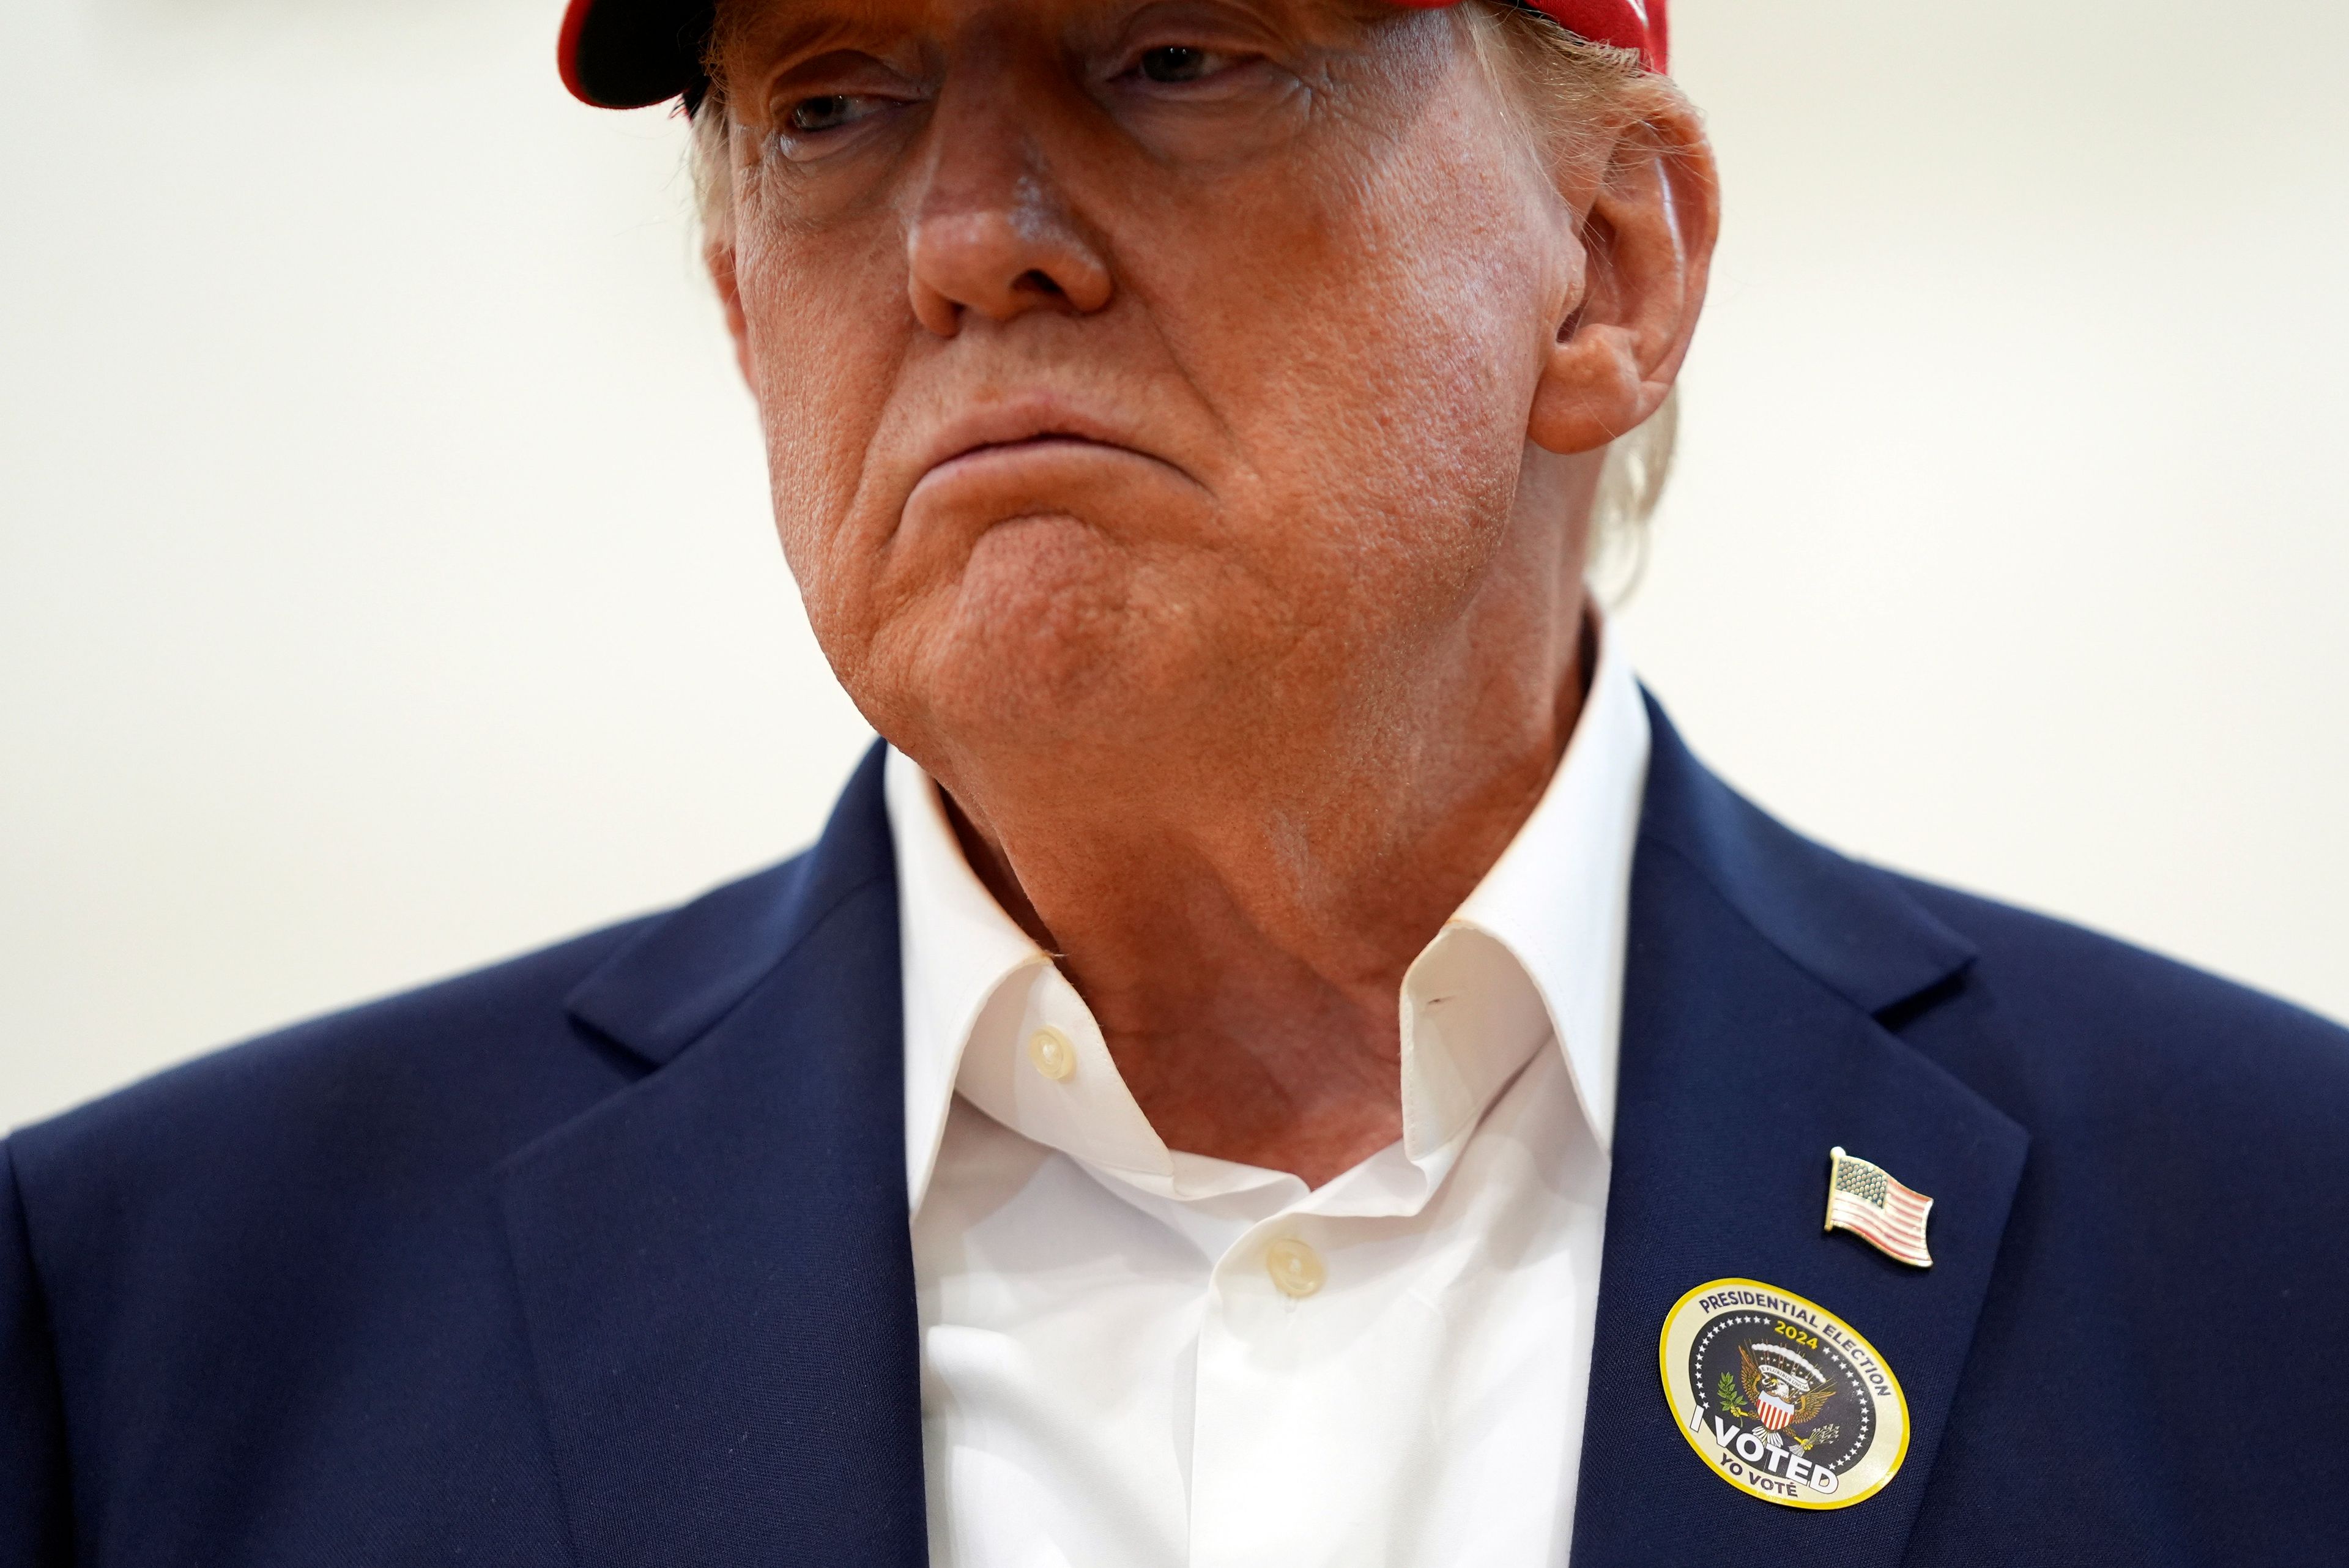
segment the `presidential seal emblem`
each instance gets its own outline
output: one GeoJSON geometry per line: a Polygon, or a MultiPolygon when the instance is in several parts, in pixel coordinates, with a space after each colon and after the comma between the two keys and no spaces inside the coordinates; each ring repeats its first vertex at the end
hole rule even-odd
{"type": "Polygon", "coordinates": [[[1744,1492],[1784,1506],[1816,1510],[1847,1508],[1871,1497],[1891,1480],[1904,1459],[1910,1434],[1907,1408],[1899,1381],[1872,1345],[1834,1314],[1801,1297],[1750,1279],[1723,1279],[1692,1289],[1667,1314],[1660,1342],[1660,1364],[1667,1400],[1683,1437],[1715,1474],[1744,1492]]]}

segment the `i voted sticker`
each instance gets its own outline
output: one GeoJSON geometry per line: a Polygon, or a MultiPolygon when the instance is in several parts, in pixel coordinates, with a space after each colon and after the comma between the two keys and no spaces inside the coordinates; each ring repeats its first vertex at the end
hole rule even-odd
{"type": "Polygon", "coordinates": [[[1894,1479],[1905,1457],[1910,1433],[1907,1407],[1899,1382],[1875,1348],[1838,1317],[1800,1296],[1750,1279],[1722,1279],[1695,1288],[1681,1298],[1665,1319],[1659,1349],[1665,1395],[1684,1438],[1713,1470],[1728,1483],[1762,1500],[1799,1509],[1840,1509],[1866,1501],[1894,1479]]]}

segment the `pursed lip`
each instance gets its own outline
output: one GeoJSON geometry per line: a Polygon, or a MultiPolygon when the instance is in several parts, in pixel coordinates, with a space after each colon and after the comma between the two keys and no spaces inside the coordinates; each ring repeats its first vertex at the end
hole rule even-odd
{"type": "Polygon", "coordinates": [[[919,462],[916,489],[957,464],[996,453],[1067,444],[1092,445],[1175,467],[1136,443],[1132,434],[1113,421],[1090,414],[1064,399],[1050,396],[1028,396],[995,402],[970,410],[948,421],[926,442],[919,462]]]}

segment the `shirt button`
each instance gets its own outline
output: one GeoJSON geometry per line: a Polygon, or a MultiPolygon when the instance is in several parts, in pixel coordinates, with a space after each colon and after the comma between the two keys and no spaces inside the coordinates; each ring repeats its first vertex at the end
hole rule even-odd
{"type": "Polygon", "coordinates": [[[1056,1029],[1047,1027],[1036,1032],[1028,1043],[1029,1057],[1035,1069],[1044,1076],[1054,1081],[1065,1081],[1072,1075],[1077,1065],[1074,1048],[1065,1035],[1056,1029]]]}
{"type": "Polygon", "coordinates": [[[1266,1266],[1274,1283],[1285,1294],[1299,1300],[1316,1293],[1327,1281],[1325,1262],[1312,1247],[1297,1239],[1281,1239],[1271,1243],[1266,1252],[1266,1266]]]}

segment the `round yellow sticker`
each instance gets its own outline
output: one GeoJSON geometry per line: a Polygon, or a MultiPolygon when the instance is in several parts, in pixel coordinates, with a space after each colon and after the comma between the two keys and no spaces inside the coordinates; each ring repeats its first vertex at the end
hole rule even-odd
{"type": "Polygon", "coordinates": [[[1699,1286],[1681,1298],[1666,1317],[1659,1345],[1665,1396],[1684,1439],[1716,1474],[1739,1490],[1782,1506],[1817,1511],[1849,1507],[1874,1495],[1894,1478],[1905,1458],[1909,1438],[1908,1409],[1899,1382],[1874,1346],[1834,1314],[1797,1295],[1750,1279],[1722,1279],[1699,1286]]]}

